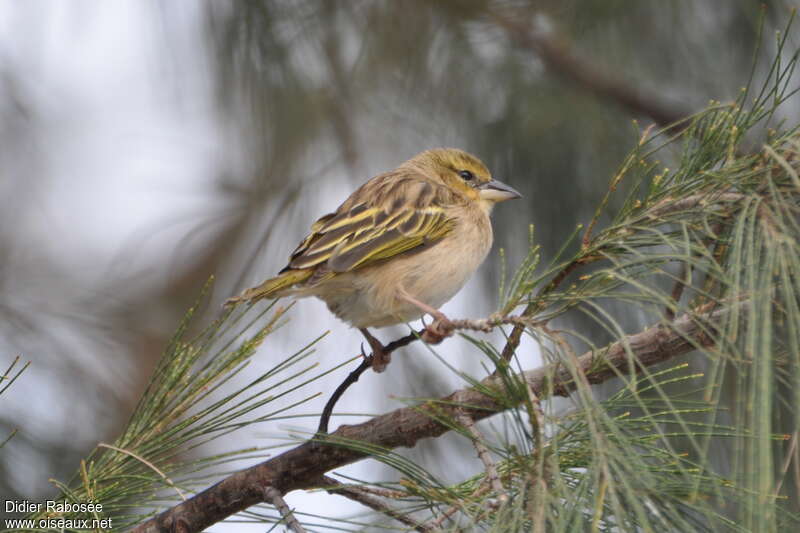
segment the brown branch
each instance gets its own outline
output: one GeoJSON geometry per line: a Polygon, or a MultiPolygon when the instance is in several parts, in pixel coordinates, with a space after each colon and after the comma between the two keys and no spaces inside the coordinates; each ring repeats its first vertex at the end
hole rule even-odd
{"type": "MultiPolygon", "coordinates": [[[[374,455],[378,449],[387,450],[398,447],[413,447],[420,439],[437,437],[449,431],[451,427],[439,421],[444,417],[455,418],[459,409],[466,409],[453,404],[458,400],[468,405],[467,412],[474,420],[479,420],[509,408],[507,404],[497,404],[491,395],[485,395],[474,389],[462,389],[440,400],[398,409],[356,425],[342,425],[332,434],[320,440],[308,441],[264,462],[233,474],[185,502],[180,503],[135,528],[135,533],[170,532],[179,527],[186,531],[201,531],[233,514],[263,501],[264,487],[273,487],[282,494],[295,490],[319,487],[321,476],[331,470],[374,455]],[[359,443],[358,449],[352,445],[353,441],[359,443]]],[[[628,353],[633,354],[638,369],[661,362],[701,347],[711,346],[714,342],[707,330],[729,313],[729,309],[723,308],[697,316],[685,314],[670,324],[654,326],[612,344],[598,352],[588,352],[577,358],[578,369],[590,384],[601,383],[627,370],[631,362],[628,353]]],[[[576,387],[571,373],[562,366],[547,365],[519,374],[539,400],[553,394],[566,395],[576,387]]],[[[482,381],[481,386],[503,392],[503,380],[493,374],[482,381]]]]}

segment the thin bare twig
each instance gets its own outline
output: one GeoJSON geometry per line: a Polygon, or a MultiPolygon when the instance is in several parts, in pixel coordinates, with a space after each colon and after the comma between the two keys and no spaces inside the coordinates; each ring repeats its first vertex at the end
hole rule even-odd
{"type": "Polygon", "coordinates": [[[434,528],[427,524],[416,521],[405,513],[392,507],[381,499],[374,496],[364,487],[360,487],[342,483],[335,479],[328,476],[323,476],[322,480],[324,484],[323,489],[332,494],[338,494],[357,502],[398,521],[422,533],[435,533],[441,530],[434,528]]]}
{"type": "Polygon", "coordinates": [[[534,465],[529,474],[532,491],[532,496],[527,500],[532,523],[532,533],[543,533],[545,529],[545,512],[546,504],[545,493],[547,486],[545,479],[545,463],[544,434],[545,420],[540,400],[528,383],[526,383],[529,417],[532,428],[534,465]]]}
{"type": "MultiPolygon", "coordinates": [[[[443,512],[441,516],[436,519],[429,522],[430,527],[439,528],[443,525],[446,520],[447,520],[459,510],[459,507],[454,505],[450,507],[443,512]]],[[[488,491],[488,485],[484,490],[488,491]]]]}
{"type": "MultiPolygon", "coordinates": [[[[670,295],[671,301],[677,309],[686,287],[691,286],[692,280],[692,265],[685,261],[681,263],[681,267],[674,284],[670,295]]],[[[712,236],[704,239],[705,245],[712,249],[711,254],[714,259],[719,260],[719,255],[726,245],[717,238],[723,229],[723,225],[721,221],[717,221],[711,225],[711,230],[712,236]]],[[[673,320],[676,314],[669,304],[665,306],[664,316],[668,320],[673,320]]]]}
{"type": "Polygon", "coordinates": [[[476,450],[478,457],[483,464],[486,474],[486,480],[496,495],[497,501],[495,507],[500,507],[508,501],[508,496],[503,486],[495,464],[491,457],[489,450],[483,442],[484,437],[480,431],[476,426],[474,419],[461,409],[458,410],[456,419],[469,433],[471,442],[476,450]]]}
{"type": "Polygon", "coordinates": [[[650,218],[657,218],[667,214],[690,210],[699,207],[706,208],[713,205],[739,202],[747,196],[739,193],[722,193],[717,195],[701,194],[692,195],[678,200],[671,198],[665,198],[644,212],[645,215],[650,218]]]}
{"type": "MultiPolygon", "coordinates": [[[[677,308],[685,288],[687,275],[689,274],[690,269],[689,262],[683,261],[680,265],[680,269],[670,294],[670,300],[675,306],[677,308]]],[[[664,313],[665,319],[672,321],[675,317],[675,311],[670,304],[665,306],[664,313]]]]}
{"type": "Polygon", "coordinates": [[[794,458],[795,460],[795,452],[797,448],[798,432],[796,431],[791,434],[790,446],[785,455],[785,459],[780,470],[781,473],[780,478],[773,492],[775,494],[780,494],[780,493],[791,463],[794,458]]]}
{"type": "Polygon", "coordinates": [[[288,528],[295,533],[307,533],[305,529],[296,518],[293,512],[289,507],[280,491],[271,486],[267,486],[264,491],[264,501],[271,503],[274,505],[281,515],[288,528]]]}
{"type": "Polygon", "coordinates": [[[469,330],[485,332],[490,332],[495,328],[502,325],[511,325],[523,327],[533,327],[540,323],[532,318],[520,315],[502,316],[498,315],[482,319],[457,319],[449,321],[454,330],[469,330]]]}
{"type": "MultiPolygon", "coordinates": [[[[347,389],[353,384],[357,382],[362,374],[367,370],[372,367],[373,357],[373,353],[368,356],[364,355],[362,350],[363,359],[359,366],[349,374],[347,378],[336,388],[326,404],[321,415],[317,431],[317,435],[323,435],[328,433],[328,427],[330,418],[335,405],[347,389]]],[[[394,351],[413,342],[419,338],[425,330],[423,330],[411,333],[384,346],[384,353],[388,355],[394,351]]]]}
{"type": "MultiPolygon", "coordinates": [[[[400,499],[409,497],[409,493],[399,490],[389,489],[367,485],[346,484],[336,481],[343,487],[350,487],[356,489],[360,492],[388,499],[400,499]]],[[[334,479],[327,476],[323,476],[323,479],[334,479]]]]}
{"type": "Polygon", "coordinates": [[[599,260],[602,256],[594,254],[589,254],[576,258],[566,265],[538,292],[534,301],[530,302],[516,320],[518,320],[511,332],[501,353],[501,358],[507,362],[511,360],[520,344],[525,327],[532,325],[544,325],[548,321],[534,321],[532,317],[546,306],[544,297],[558,288],[563,281],[576,269],[580,266],[586,264],[599,260]]]}
{"type": "MultiPolygon", "coordinates": [[[[464,507],[457,505],[453,505],[448,508],[437,518],[426,523],[429,527],[440,528],[444,523],[446,521],[457,512],[464,507]]],[[[468,498],[474,500],[481,497],[490,491],[490,486],[482,483],[468,498]]]]}
{"type": "Polygon", "coordinates": [[[340,385],[336,388],[327,402],[321,415],[317,431],[317,435],[323,435],[328,433],[328,427],[330,418],[335,405],[347,389],[353,384],[358,381],[361,375],[368,369],[372,367],[373,356],[369,355],[364,357],[358,367],[350,373],[340,385]]]}

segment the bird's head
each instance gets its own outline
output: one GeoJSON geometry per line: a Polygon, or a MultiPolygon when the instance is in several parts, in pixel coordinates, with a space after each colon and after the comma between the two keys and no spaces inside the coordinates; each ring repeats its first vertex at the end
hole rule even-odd
{"type": "Polygon", "coordinates": [[[478,201],[488,209],[495,203],[522,197],[519,193],[509,186],[494,179],[488,169],[480,159],[462,150],[453,148],[438,148],[425,151],[412,158],[409,162],[422,170],[425,174],[448,187],[474,201],[478,201]]]}

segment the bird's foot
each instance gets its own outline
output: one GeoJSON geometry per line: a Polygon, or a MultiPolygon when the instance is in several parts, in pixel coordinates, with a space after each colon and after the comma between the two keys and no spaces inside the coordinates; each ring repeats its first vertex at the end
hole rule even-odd
{"type": "MultiPolygon", "coordinates": [[[[390,362],[391,358],[391,353],[386,351],[382,343],[367,330],[361,327],[360,331],[369,344],[372,351],[371,355],[372,359],[372,368],[376,373],[380,373],[384,371],[390,362]]],[[[362,347],[362,355],[365,355],[362,347]]]]}
{"type": "Polygon", "coordinates": [[[445,315],[437,310],[436,314],[432,313],[434,320],[430,325],[426,325],[425,330],[421,337],[423,341],[429,344],[437,344],[441,342],[446,338],[452,336],[455,329],[454,323],[445,315]]]}
{"type": "Polygon", "coordinates": [[[421,337],[423,341],[429,344],[438,344],[444,339],[451,336],[455,329],[454,323],[443,313],[437,309],[413,297],[404,291],[402,291],[399,296],[406,301],[414,305],[425,313],[431,315],[435,321],[430,325],[426,325],[425,330],[421,337]]]}

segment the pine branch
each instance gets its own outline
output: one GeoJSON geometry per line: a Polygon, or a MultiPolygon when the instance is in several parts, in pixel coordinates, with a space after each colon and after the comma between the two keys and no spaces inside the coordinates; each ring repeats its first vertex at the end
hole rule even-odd
{"type": "MultiPolygon", "coordinates": [[[[133,529],[135,533],[182,531],[201,531],[233,514],[263,501],[265,490],[271,487],[283,494],[294,490],[320,487],[322,476],[328,471],[368,457],[377,451],[401,447],[412,447],[423,438],[438,437],[452,428],[440,421],[443,414],[454,418],[462,411],[477,421],[509,408],[496,402],[493,397],[471,388],[457,391],[438,401],[430,401],[417,406],[401,408],[357,425],[342,425],[336,432],[319,440],[310,440],[273,458],[232,475],[188,500],[169,509],[133,529]]],[[[741,313],[744,302],[713,310],[704,307],[699,313],[685,314],[670,324],[659,324],[607,346],[604,350],[588,352],[577,358],[578,370],[592,384],[600,383],[627,371],[635,361],[637,370],[715,343],[710,333],[717,323],[733,312],[741,313]]],[[[518,375],[539,399],[554,395],[566,395],[576,387],[569,370],[560,365],[547,365],[518,375]]],[[[480,385],[490,390],[503,391],[503,379],[494,375],[484,379],[480,385]]]]}

